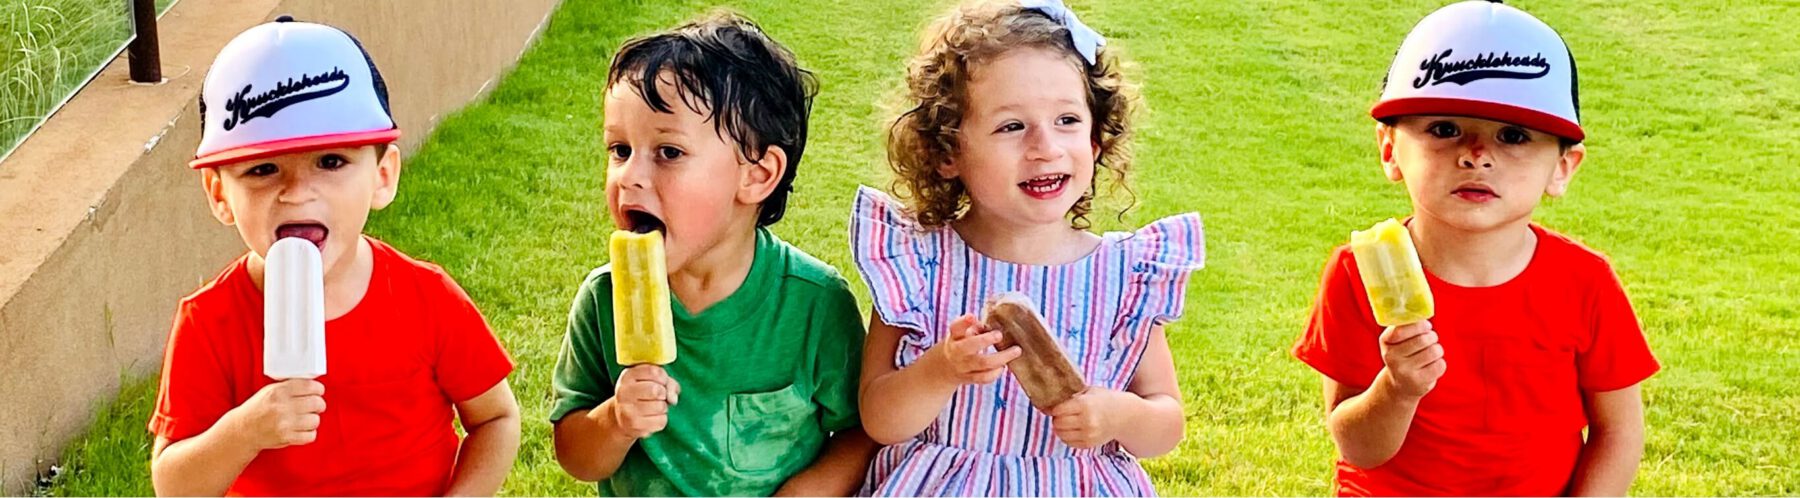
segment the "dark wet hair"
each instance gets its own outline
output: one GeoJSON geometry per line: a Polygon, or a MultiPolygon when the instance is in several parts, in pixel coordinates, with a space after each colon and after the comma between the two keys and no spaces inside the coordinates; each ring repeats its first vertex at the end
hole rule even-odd
{"type": "Polygon", "coordinates": [[[811,72],[799,67],[793,53],[764,34],[756,24],[735,12],[718,11],[667,31],[631,39],[619,48],[609,67],[606,88],[623,83],[631,86],[654,111],[672,114],[671,102],[677,101],[712,121],[717,132],[737,142],[743,159],[753,162],[762,160],[769,146],[779,147],[787,156],[787,167],[775,190],[760,204],[757,226],[770,225],[782,219],[805,146],[812,100],[818,90],[817,80],[811,72]],[[673,101],[658,91],[657,79],[666,73],[672,78],[676,92],[673,101]]]}

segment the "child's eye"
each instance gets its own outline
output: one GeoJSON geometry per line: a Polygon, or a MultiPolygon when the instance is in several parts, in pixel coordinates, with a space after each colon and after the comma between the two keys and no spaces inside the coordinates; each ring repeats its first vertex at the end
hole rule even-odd
{"type": "Polygon", "coordinates": [[[318,160],[318,165],[321,169],[330,170],[337,170],[349,164],[347,158],[337,154],[327,154],[322,156],[318,160]]]}
{"type": "Polygon", "coordinates": [[[615,144],[607,148],[611,157],[617,160],[622,161],[629,159],[632,151],[630,146],[619,144],[615,144]]]}
{"type": "Polygon", "coordinates": [[[1426,127],[1426,131],[1433,136],[1439,138],[1454,138],[1461,135],[1459,127],[1453,123],[1446,121],[1438,121],[1430,124],[1426,127]]]}
{"type": "Polygon", "coordinates": [[[665,160],[673,160],[678,159],[685,153],[677,148],[670,146],[663,146],[658,148],[658,155],[665,160]]]}
{"type": "Polygon", "coordinates": [[[1523,144],[1531,141],[1531,137],[1529,133],[1518,127],[1507,127],[1500,130],[1497,137],[1500,142],[1505,144],[1514,145],[1523,144]]]}
{"type": "Polygon", "coordinates": [[[1012,121],[1003,124],[995,130],[995,133],[1003,133],[1020,131],[1024,128],[1021,122],[1012,121]]]}
{"type": "Polygon", "coordinates": [[[255,177],[262,177],[272,175],[278,172],[277,166],[272,163],[264,163],[250,168],[243,173],[244,176],[255,177]]]}
{"type": "Polygon", "coordinates": [[[1056,122],[1059,125],[1070,125],[1082,122],[1081,118],[1079,116],[1071,115],[1065,115],[1058,118],[1056,122]]]}

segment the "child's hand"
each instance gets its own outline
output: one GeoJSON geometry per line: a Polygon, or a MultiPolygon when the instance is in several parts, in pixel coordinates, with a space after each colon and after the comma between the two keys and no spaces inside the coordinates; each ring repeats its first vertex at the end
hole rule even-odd
{"type": "Polygon", "coordinates": [[[1389,375],[1390,384],[1401,394],[1415,399],[1421,398],[1432,390],[1445,372],[1444,351],[1429,321],[1422,321],[1412,324],[1388,327],[1379,337],[1382,358],[1389,375]]]}
{"type": "Polygon", "coordinates": [[[680,385],[659,366],[646,364],[629,367],[622,374],[615,391],[614,404],[615,423],[631,438],[640,439],[666,428],[668,407],[678,402],[680,385]]]}
{"type": "Polygon", "coordinates": [[[315,440],[320,422],[320,414],[327,408],[323,397],[324,385],[316,380],[290,379],[264,386],[245,402],[231,412],[234,425],[251,446],[260,450],[276,449],[288,446],[309,444],[315,440]]]}
{"type": "Polygon", "coordinates": [[[1134,394],[1095,387],[1091,388],[1052,408],[1049,412],[1053,419],[1053,430],[1055,435],[1070,447],[1080,449],[1094,448],[1116,439],[1120,417],[1115,417],[1113,408],[1120,405],[1119,396],[1135,396],[1134,394]]]}
{"type": "Polygon", "coordinates": [[[973,315],[964,315],[951,322],[949,340],[939,343],[928,350],[926,354],[928,358],[920,363],[929,362],[942,379],[954,385],[994,383],[1004,372],[1007,364],[1021,355],[1023,350],[1016,346],[993,353],[985,352],[1002,340],[1002,333],[997,330],[984,331],[973,315]]]}

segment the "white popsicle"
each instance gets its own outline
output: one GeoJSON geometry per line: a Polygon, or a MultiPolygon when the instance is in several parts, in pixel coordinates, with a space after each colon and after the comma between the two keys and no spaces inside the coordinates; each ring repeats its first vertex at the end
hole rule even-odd
{"type": "Polygon", "coordinates": [[[265,299],[264,322],[264,374],[278,380],[295,379],[312,379],[326,374],[326,345],[325,341],[322,257],[315,243],[301,238],[290,237],[278,240],[270,249],[266,258],[264,294],[265,299]]]}

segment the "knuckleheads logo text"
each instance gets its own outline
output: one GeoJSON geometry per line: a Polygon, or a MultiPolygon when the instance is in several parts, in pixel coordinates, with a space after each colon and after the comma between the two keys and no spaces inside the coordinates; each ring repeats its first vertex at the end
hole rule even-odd
{"type": "Polygon", "coordinates": [[[350,77],[339,68],[334,67],[331,71],[316,75],[301,74],[297,81],[292,77],[278,84],[274,88],[252,96],[253,85],[247,84],[226,102],[225,108],[229,114],[223,122],[223,129],[228,131],[243,123],[259,117],[271,117],[279,111],[292,105],[338,93],[349,85],[350,77]]]}
{"type": "Polygon", "coordinates": [[[1550,69],[1550,63],[1540,54],[1529,56],[1513,56],[1509,53],[1496,54],[1492,53],[1479,54],[1472,58],[1460,60],[1449,60],[1454,50],[1447,49],[1420,63],[1421,75],[1413,80],[1413,87],[1418,88],[1445,83],[1464,85],[1477,80],[1494,78],[1513,79],[1535,79],[1546,75],[1550,69]]]}

